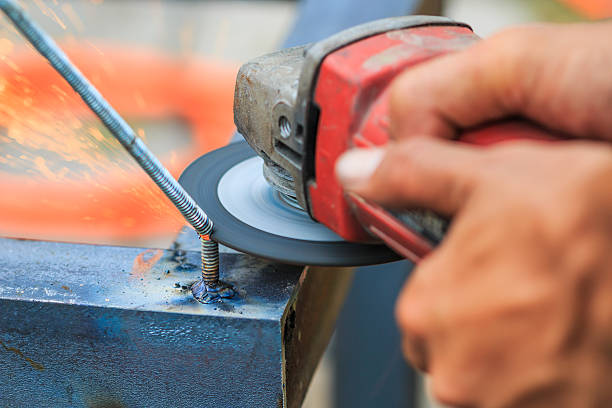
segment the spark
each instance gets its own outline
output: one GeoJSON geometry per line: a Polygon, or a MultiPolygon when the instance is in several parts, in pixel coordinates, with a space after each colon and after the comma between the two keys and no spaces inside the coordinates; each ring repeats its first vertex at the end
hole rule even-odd
{"type": "Polygon", "coordinates": [[[84,25],[82,21],[74,10],[71,4],[67,3],[66,3],[61,6],[61,8],[63,12],[77,31],[81,32],[84,31],[84,25]]]}
{"type": "Polygon", "coordinates": [[[41,0],[34,0],[35,5],[36,4],[43,14],[49,17],[54,21],[64,30],[68,29],[67,28],[66,24],[65,24],[53,10],[53,9],[44,4],[45,3],[41,0]]]}

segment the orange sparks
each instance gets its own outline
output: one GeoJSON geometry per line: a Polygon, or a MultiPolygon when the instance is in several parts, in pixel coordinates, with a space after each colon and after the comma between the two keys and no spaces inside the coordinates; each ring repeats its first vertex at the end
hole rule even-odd
{"type": "MultiPolygon", "coordinates": [[[[169,201],[134,163],[73,91],[42,58],[26,47],[18,47],[4,38],[0,43],[0,190],[12,193],[0,195],[0,234],[45,239],[57,239],[107,243],[118,242],[138,242],[144,238],[172,236],[186,223],[169,201]]],[[[162,142],[159,158],[176,177],[197,156],[227,143],[234,129],[232,117],[233,85],[237,67],[192,60],[188,63],[134,49],[100,48],[89,43],[73,44],[64,50],[87,77],[95,79],[100,91],[120,113],[137,121],[136,132],[140,136],[158,144],[160,135],[172,138],[171,142],[162,142]],[[150,124],[180,118],[186,123],[185,131],[191,131],[191,142],[176,146],[176,134],[156,135],[150,124]],[[142,61],[147,61],[147,69],[142,71],[142,61]]]]}
{"type": "Polygon", "coordinates": [[[84,31],[84,25],[82,21],[74,10],[71,4],[67,3],[63,3],[65,4],[62,4],[61,8],[63,12],[71,23],[75,28],[76,30],[80,32],[84,31]]]}
{"type": "Polygon", "coordinates": [[[5,38],[0,38],[0,58],[4,58],[10,55],[12,52],[14,48],[14,44],[9,39],[5,38]]]}
{"type": "Polygon", "coordinates": [[[53,9],[44,4],[45,3],[41,0],[34,0],[34,2],[37,6],[43,13],[45,15],[49,17],[53,20],[64,30],[68,29],[67,28],[66,24],[64,23],[54,11],[53,9]]]}

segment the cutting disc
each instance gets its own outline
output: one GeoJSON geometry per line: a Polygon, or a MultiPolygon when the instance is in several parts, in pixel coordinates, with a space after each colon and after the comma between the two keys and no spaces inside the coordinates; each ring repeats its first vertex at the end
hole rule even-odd
{"type": "Polygon", "coordinates": [[[179,181],[214,222],[213,239],[238,251],[281,262],[304,265],[355,266],[382,263],[399,259],[397,255],[385,246],[376,244],[360,244],[347,242],[323,225],[311,219],[307,213],[294,207],[283,199],[264,179],[262,169],[263,160],[257,156],[246,142],[238,142],[206,154],[195,161],[184,171],[179,181]]]}

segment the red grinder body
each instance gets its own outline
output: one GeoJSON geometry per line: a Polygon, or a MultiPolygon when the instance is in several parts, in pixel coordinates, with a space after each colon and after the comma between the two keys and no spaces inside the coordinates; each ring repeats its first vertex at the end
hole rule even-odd
{"type": "MultiPolygon", "coordinates": [[[[387,99],[389,84],[399,74],[410,67],[441,55],[463,49],[479,39],[469,27],[461,25],[430,25],[390,31],[368,37],[339,48],[325,57],[321,63],[312,97],[313,103],[318,109],[318,124],[309,137],[315,137],[313,163],[314,180],[307,183],[307,192],[311,216],[349,241],[367,242],[376,236],[400,254],[416,262],[432,250],[442,237],[447,221],[433,214],[419,212],[397,214],[344,192],[335,177],[334,166],[339,156],[348,149],[380,146],[388,143],[388,128],[389,124],[387,99]]],[[[513,139],[551,139],[545,132],[522,122],[512,122],[486,127],[460,135],[460,141],[481,145],[485,145],[513,139]]]]}

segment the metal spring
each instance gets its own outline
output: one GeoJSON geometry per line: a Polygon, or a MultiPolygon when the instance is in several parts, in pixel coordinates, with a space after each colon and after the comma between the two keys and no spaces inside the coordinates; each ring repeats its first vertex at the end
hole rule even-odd
{"type": "Polygon", "coordinates": [[[218,244],[208,238],[213,229],[213,224],[206,214],[150,151],[118,113],[114,110],[97,90],[70,61],[63,51],[56,45],[54,41],[33,22],[17,4],[14,0],[0,0],[0,7],[8,17],[28,40],[49,62],[80,96],[83,100],[98,117],[111,133],[135,159],[144,170],[166,195],[186,219],[194,228],[202,238],[202,276],[208,276],[211,283],[214,275],[218,279],[219,254],[218,249],[218,244]]]}

